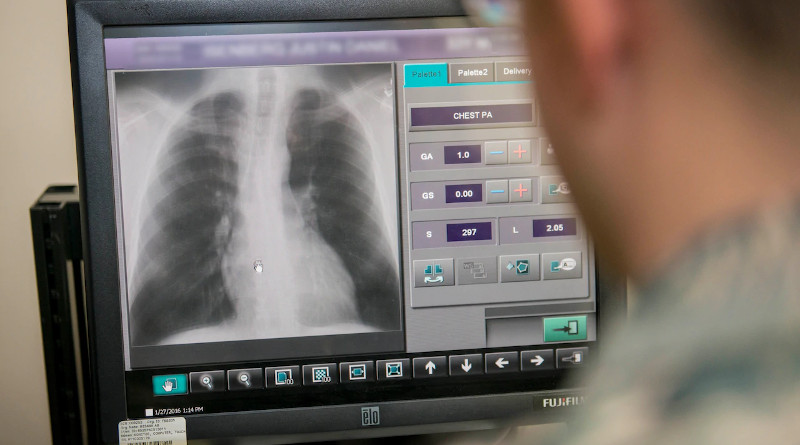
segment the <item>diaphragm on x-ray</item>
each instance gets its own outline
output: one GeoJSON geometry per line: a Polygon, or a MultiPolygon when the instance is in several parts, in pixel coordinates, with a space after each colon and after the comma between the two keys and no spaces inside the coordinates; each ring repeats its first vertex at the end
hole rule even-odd
{"type": "Polygon", "coordinates": [[[127,297],[129,335],[133,346],[315,336],[399,330],[401,324],[393,76],[391,63],[128,72],[115,72],[112,100],[115,104],[119,185],[123,243],[122,268],[127,297]]]}

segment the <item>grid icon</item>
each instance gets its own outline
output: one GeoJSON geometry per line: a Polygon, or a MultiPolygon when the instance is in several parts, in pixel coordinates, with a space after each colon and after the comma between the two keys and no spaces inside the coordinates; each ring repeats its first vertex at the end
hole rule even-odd
{"type": "Polygon", "coordinates": [[[314,383],[327,383],[331,381],[328,368],[326,367],[313,367],[312,370],[312,379],[314,383]]]}

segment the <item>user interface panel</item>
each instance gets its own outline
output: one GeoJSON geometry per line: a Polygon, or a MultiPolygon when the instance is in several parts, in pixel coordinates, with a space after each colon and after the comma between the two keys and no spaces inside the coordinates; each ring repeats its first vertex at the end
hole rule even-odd
{"type": "Polygon", "coordinates": [[[507,29],[468,28],[459,20],[410,20],[337,24],[142,27],[106,29],[105,46],[111,117],[128,417],[198,414],[432,397],[506,392],[556,388],[565,369],[583,366],[596,336],[595,266],[592,245],[572,202],[569,185],[560,175],[555,151],[541,126],[531,71],[522,51],[520,37],[507,29]]]}

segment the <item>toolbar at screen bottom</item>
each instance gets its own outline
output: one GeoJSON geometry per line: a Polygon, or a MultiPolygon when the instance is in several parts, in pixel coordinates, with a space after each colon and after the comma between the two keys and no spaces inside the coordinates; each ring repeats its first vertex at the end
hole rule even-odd
{"type": "Polygon", "coordinates": [[[152,377],[153,391],[154,396],[175,396],[196,393],[259,390],[264,389],[341,384],[357,384],[365,382],[425,379],[482,375],[523,373],[535,371],[551,371],[556,369],[582,367],[586,361],[588,347],[493,352],[489,353],[406,358],[300,365],[276,367],[202,371],[185,374],[157,375],[152,377]]]}

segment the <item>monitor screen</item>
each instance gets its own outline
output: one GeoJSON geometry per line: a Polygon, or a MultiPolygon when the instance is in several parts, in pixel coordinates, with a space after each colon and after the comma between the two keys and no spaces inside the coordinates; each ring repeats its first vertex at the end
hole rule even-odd
{"type": "MultiPolygon", "coordinates": [[[[212,426],[224,419],[329,408],[355,409],[352,420],[340,411],[327,411],[331,422],[318,427],[281,422],[246,426],[242,434],[290,434],[489,419],[530,412],[530,397],[535,395],[534,410],[549,408],[544,399],[567,395],[564,377],[592,357],[598,335],[598,288],[594,249],[557,165],[557,154],[544,131],[520,34],[512,29],[475,27],[462,17],[439,18],[104,26],[102,39],[109,145],[97,151],[108,158],[113,198],[105,224],[113,226],[108,260],[117,266],[104,304],[117,307],[121,372],[123,420],[174,417],[193,419],[186,430],[191,438],[231,435],[212,426]],[[431,413],[432,405],[419,405],[416,410],[428,420],[408,414],[392,419],[391,409],[405,402],[429,401],[457,406],[458,398],[470,403],[469,415],[454,410],[449,418],[431,413]],[[492,413],[474,409],[480,397],[526,395],[492,413]],[[385,410],[382,418],[360,417],[363,407],[385,410]]],[[[93,187],[88,170],[82,172],[83,187],[93,187]]]]}

